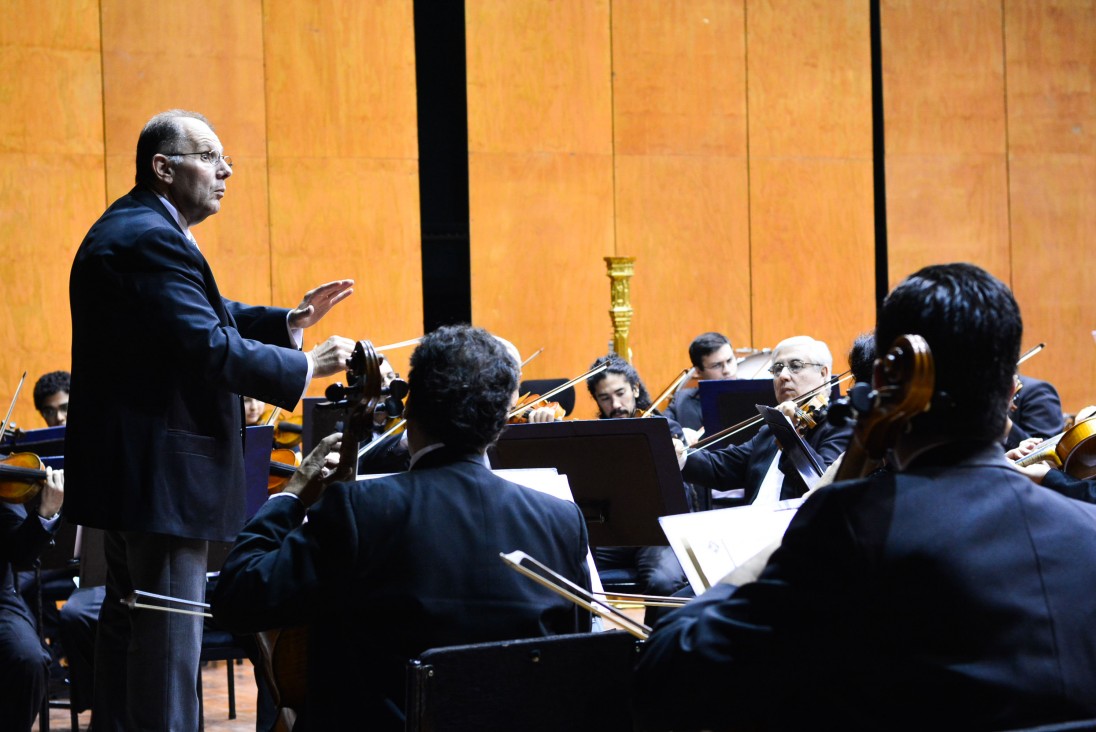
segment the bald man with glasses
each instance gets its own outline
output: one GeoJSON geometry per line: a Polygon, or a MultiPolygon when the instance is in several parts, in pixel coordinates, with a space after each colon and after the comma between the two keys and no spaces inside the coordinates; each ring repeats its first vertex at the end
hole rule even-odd
{"type": "Polygon", "coordinates": [[[202,633],[200,617],[131,609],[122,603],[135,589],[200,602],[205,596],[208,541],[232,541],[245,523],[242,393],[289,410],[302,398],[310,380],[342,371],[355,343],[334,335],[307,353],[301,350],[302,333],[353,291],[351,280],[340,280],[312,289],[294,309],[252,306],[225,299],[191,230],[220,209],[234,168],[209,120],[193,111],[173,110],[154,116],[141,130],[136,149],[136,187],[112,204],[88,232],[75,257],[71,273],[72,369],[66,442],[67,518],[78,524],[105,530],[106,593],[97,633],[93,711],[95,730],[196,730],[200,723],[196,688],[202,633]]]}
{"type": "MultiPolygon", "coordinates": [[[[755,437],[741,445],[708,448],[688,453],[679,444],[679,461],[684,479],[695,486],[704,486],[713,490],[714,507],[773,502],[803,496],[809,487],[779,446],[771,429],[764,425],[755,437]]],[[[779,410],[790,419],[795,417],[796,399],[828,383],[831,374],[832,356],[826,343],[807,336],[796,336],[780,342],[772,352],[773,365],[770,369],[779,410]]],[[[837,427],[823,420],[803,435],[806,446],[823,470],[844,452],[852,433],[852,426],[837,427]]]]}

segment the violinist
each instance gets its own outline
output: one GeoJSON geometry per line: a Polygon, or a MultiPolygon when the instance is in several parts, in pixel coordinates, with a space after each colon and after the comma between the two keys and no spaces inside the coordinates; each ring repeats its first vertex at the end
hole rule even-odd
{"type": "Polygon", "coordinates": [[[97,732],[199,728],[197,685],[202,629],[200,618],[172,613],[136,613],[120,601],[136,589],[199,602],[205,593],[208,541],[231,541],[243,524],[246,511],[240,394],[247,394],[289,410],[303,397],[311,379],[341,372],[355,345],[348,337],[331,336],[304,352],[304,333],[353,292],[352,280],[335,280],[307,291],[294,308],[251,306],[224,297],[194,231],[201,222],[221,211],[233,165],[211,123],[198,113],[175,109],[153,116],[139,133],[134,160],[136,184],[93,224],[74,256],[69,283],[72,324],[72,387],[65,450],[68,518],[82,525],[106,530],[106,595],[97,632],[93,713],[97,732]]]}
{"type": "Polygon", "coordinates": [[[35,384],[33,392],[33,399],[35,407],[48,427],[64,426],[67,420],[70,385],[70,375],[68,371],[59,370],[47,373],[41,376],[35,384]]]}
{"type": "MultiPolygon", "coordinates": [[[[687,584],[684,572],[672,549],[667,546],[644,546],[640,547],[597,547],[594,551],[595,563],[599,570],[627,568],[637,570],[640,594],[671,596],[687,584]]],[[[591,368],[608,363],[608,368],[586,379],[588,390],[598,404],[600,419],[634,418],[651,406],[651,399],[636,369],[630,363],[614,354],[595,360],[591,368]]],[[[671,435],[678,440],[682,437],[681,427],[675,421],[667,420],[671,435]]]]}
{"type": "Polygon", "coordinates": [[[1004,443],[1006,451],[1013,449],[1028,438],[1046,439],[1063,431],[1064,427],[1064,418],[1059,394],[1054,386],[1049,382],[1017,373],[1015,377],[1015,388],[1013,397],[1010,403],[1004,443]]]}
{"type": "MultiPolygon", "coordinates": [[[[771,430],[765,425],[753,438],[741,445],[693,451],[688,455],[679,445],[679,462],[684,480],[699,486],[713,489],[713,503],[719,507],[756,503],[769,503],[802,496],[809,488],[790,460],[781,451],[771,430]]],[[[773,385],[779,410],[792,420],[797,418],[797,398],[828,383],[832,365],[832,357],[827,344],[807,336],[796,336],[780,342],[772,352],[773,385]]],[[[844,451],[851,435],[851,426],[836,426],[817,418],[815,427],[803,430],[804,443],[824,470],[844,451]]]]}
{"type": "Polygon", "coordinates": [[[413,460],[409,471],[364,481],[327,484],[340,434],[324,438],[279,495],[272,496],[245,527],[224,565],[212,601],[215,620],[236,632],[252,632],[289,625],[308,625],[307,700],[293,730],[317,730],[354,729],[403,730],[404,677],[407,660],[432,647],[588,630],[590,620],[566,600],[504,566],[498,553],[529,547],[570,580],[588,589],[587,532],[578,506],[497,477],[485,464],[485,451],[501,434],[518,380],[518,369],[499,341],[484,330],[465,326],[444,326],[423,337],[411,358],[406,429],[413,460]]]}
{"type": "MultiPolygon", "coordinates": [[[[697,380],[727,380],[736,378],[738,366],[738,362],[729,339],[721,333],[707,332],[696,337],[690,344],[688,352],[697,380]]],[[[690,446],[696,442],[703,424],[699,388],[693,387],[680,389],[667,409],[665,415],[679,423],[685,432],[685,443],[690,446]]]]}
{"type": "MultiPolygon", "coordinates": [[[[969,263],[930,266],[903,280],[883,302],[875,336],[881,354],[902,335],[919,335],[927,341],[935,363],[935,377],[906,387],[931,391],[931,407],[890,432],[894,470],[819,488],[804,501],[756,583],[718,584],[685,607],[671,612],[650,636],[635,672],[633,694],[638,720],[644,729],[840,729],[844,730],[1015,729],[1096,717],[1096,625],[1096,508],[1038,489],[1008,466],[999,447],[1021,336],[1020,310],[1006,285],[969,263]]],[[[876,386],[882,386],[882,366],[877,366],[876,386]]]]}
{"type": "MultiPolygon", "coordinates": [[[[533,408],[522,413],[512,420],[530,423],[544,423],[562,420],[563,416],[562,409],[558,408],[558,404],[546,404],[539,402],[533,408]]],[[[519,389],[515,391],[511,406],[511,412],[521,403],[520,385],[523,375],[520,370],[523,362],[520,352],[512,342],[506,339],[496,336],[506,349],[508,354],[519,365],[519,389]]]]}
{"type": "Polygon", "coordinates": [[[0,680],[3,684],[3,692],[0,696],[0,719],[5,729],[29,732],[42,706],[47,692],[51,654],[40,638],[34,614],[15,586],[16,572],[34,564],[42,551],[50,542],[60,522],[60,512],[64,497],[64,473],[47,467],[46,474],[36,497],[28,504],[0,502],[0,680]]]}

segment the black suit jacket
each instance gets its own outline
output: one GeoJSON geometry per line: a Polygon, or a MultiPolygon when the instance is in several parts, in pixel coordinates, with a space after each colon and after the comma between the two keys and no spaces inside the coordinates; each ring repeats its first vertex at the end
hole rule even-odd
{"type": "Polygon", "coordinates": [[[291,409],[304,391],[308,360],[289,340],[285,309],[248,306],[223,299],[207,262],[152,191],[139,187],[115,202],[91,228],[75,256],[70,279],[72,323],[72,383],[66,438],[66,516],[77,523],[102,529],[146,531],[199,539],[232,540],[245,518],[241,393],[291,409]]]}
{"type": "Polygon", "coordinates": [[[305,512],[299,501],[286,497],[271,498],[245,527],[225,563],[212,602],[216,621],[239,633],[300,624],[309,626],[307,729],[342,729],[352,719],[356,728],[389,728],[393,718],[384,712],[385,697],[402,707],[404,666],[407,660],[432,647],[555,634],[587,629],[590,621],[569,602],[505,566],[498,554],[521,549],[579,585],[589,588],[586,527],[578,506],[498,478],[477,455],[460,456],[444,448],[423,456],[408,472],[367,481],[331,485],[301,525],[305,512]]]}
{"type": "Polygon", "coordinates": [[[33,566],[41,553],[52,539],[52,533],[45,530],[35,510],[28,510],[25,505],[0,502],[0,627],[7,627],[16,615],[33,628],[38,625],[29,608],[15,588],[15,571],[22,569],[27,569],[33,566]]]}
{"type": "Polygon", "coordinates": [[[1017,408],[1010,414],[1015,427],[1019,427],[1026,435],[1046,438],[1062,433],[1064,426],[1064,419],[1060,398],[1054,386],[1048,382],[1021,375],[1020,379],[1023,386],[1017,393],[1014,402],[1017,408]]]}
{"type": "Polygon", "coordinates": [[[683,427],[698,430],[703,426],[702,411],[698,387],[680,389],[666,411],[665,416],[676,421],[683,427]]]}
{"type": "MultiPolygon", "coordinates": [[[[701,450],[691,454],[683,467],[682,475],[685,480],[695,484],[721,490],[745,488],[744,503],[751,503],[755,500],[770,465],[778,450],[776,441],[769,427],[764,425],[752,439],[741,445],[717,449],[701,450]]],[[[804,442],[824,470],[843,453],[852,435],[852,425],[836,426],[827,421],[822,421],[804,437],[804,442]]],[[[806,492],[807,486],[789,459],[781,454],[779,466],[785,477],[782,498],[798,497],[806,492]]]]}
{"type": "Polygon", "coordinates": [[[739,588],[720,584],[658,624],[647,644],[637,670],[634,699],[646,728],[728,728],[870,730],[1001,730],[1096,716],[1096,508],[1037,486],[1006,463],[999,446],[953,445],[922,457],[905,473],[877,473],[867,478],[823,487],[806,498],[758,581],[739,588]]]}

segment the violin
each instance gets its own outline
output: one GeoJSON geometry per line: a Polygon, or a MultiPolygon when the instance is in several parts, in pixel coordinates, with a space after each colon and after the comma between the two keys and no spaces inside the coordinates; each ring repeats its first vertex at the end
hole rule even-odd
{"type": "Polygon", "coordinates": [[[31,453],[14,453],[0,459],[0,501],[15,504],[23,504],[34,498],[39,492],[42,482],[46,480],[47,474],[44,464],[39,456],[31,453]]]}
{"type": "Polygon", "coordinates": [[[272,450],[270,462],[270,470],[268,480],[268,495],[272,495],[281,491],[285,484],[292,476],[300,465],[302,460],[301,452],[288,448],[276,448],[272,450]]]}
{"type": "Polygon", "coordinates": [[[518,406],[512,408],[508,414],[508,423],[516,423],[515,418],[525,413],[525,418],[522,422],[527,421],[528,413],[543,406],[554,406],[558,415],[557,419],[562,419],[566,413],[558,403],[548,403],[547,400],[580,382],[607,369],[609,363],[604,363],[566,382],[542,395],[527,395],[519,400],[518,406]]]}
{"type": "Polygon", "coordinates": [[[512,416],[508,419],[508,424],[526,424],[532,411],[546,408],[553,410],[553,421],[562,420],[566,415],[566,411],[558,402],[552,401],[544,402],[545,397],[538,394],[526,394],[520,398],[511,411],[512,416]]]}
{"type": "Polygon", "coordinates": [[[804,404],[796,406],[793,424],[797,432],[802,436],[814,428],[825,419],[829,408],[829,404],[823,393],[812,397],[804,404]]]}
{"type": "Polygon", "coordinates": [[[1025,467],[1038,462],[1046,462],[1075,478],[1086,479],[1096,477],[1096,435],[1096,417],[1091,417],[1077,423],[1065,431],[1036,445],[1031,453],[1014,461],[1015,466],[1025,467]]]}

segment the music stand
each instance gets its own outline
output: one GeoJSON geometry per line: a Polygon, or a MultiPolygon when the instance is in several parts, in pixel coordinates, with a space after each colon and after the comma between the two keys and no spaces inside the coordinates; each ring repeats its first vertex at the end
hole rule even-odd
{"type": "Polygon", "coordinates": [[[689,508],[666,418],[653,417],[644,419],[608,419],[508,425],[490,453],[492,467],[502,469],[531,468],[553,468],[566,476],[576,502],[586,519],[590,546],[667,546],[667,539],[657,523],[660,516],[689,512],[689,508]]]}
{"type": "MultiPolygon", "coordinates": [[[[756,405],[760,404],[775,407],[777,403],[772,379],[734,379],[730,380],[702,380],[698,385],[705,436],[711,436],[729,427],[758,416],[756,405]]],[[[757,434],[762,422],[758,419],[758,424],[743,430],[725,441],[725,446],[742,444],[757,434]]]]}
{"type": "Polygon", "coordinates": [[[306,397],[302,402],[302,431],[301,448],[303,456],[309,454],[323,438],[333,433],[342,431],[348,409],[331,407],[316,408],[321,404],[330,404],[328,399],[321,397],[306,397]]]}
{"type": "Polygon", "coordinates": [[[246,516],[249,520],[267,500],[274,427],[270,425],[253,425],[246,427],[244,446],[244,461],[246,493],[246,516]]]}
{"type": "Polygon", "coordinates": [[[0,451],[7,452],[30,452],[43,457],[64,455],[64,447],[66,428],[63,424],[59,426],[20,431],[9,437],[5,437],[0,443],[0,451]]]}

